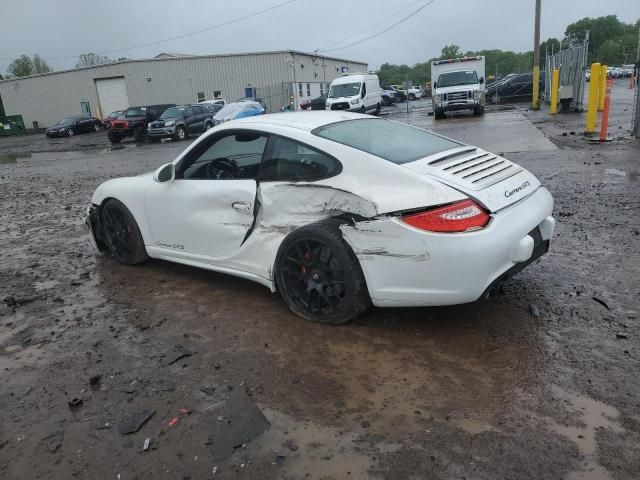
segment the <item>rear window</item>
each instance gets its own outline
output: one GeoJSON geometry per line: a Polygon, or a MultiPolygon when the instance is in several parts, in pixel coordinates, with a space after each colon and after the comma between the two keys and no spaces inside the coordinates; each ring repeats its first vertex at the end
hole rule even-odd
{"type": "Polygon", "coordinates": [[[412,162],[431,155],[464,145],[420,129],[403,124],[381,119],[360,119],[339,122],[320,127],[311,132],[318,136],[372,154],[396,164],[402,164],[412,162]]]}

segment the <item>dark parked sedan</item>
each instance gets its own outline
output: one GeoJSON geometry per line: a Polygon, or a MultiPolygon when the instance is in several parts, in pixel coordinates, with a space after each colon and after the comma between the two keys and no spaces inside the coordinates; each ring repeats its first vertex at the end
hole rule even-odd
{"type": "MultiPolygon", "coordinates": [[[[506,101],[526,101],[531,99],[533,92],[533,73],[522,73],[511,76],[508,76],[501,80],[487,87],[485,99],[493,103],[500,103],[506,101]]],[[[540,92],[544,91],[545,72],[541,70],[540,75],[539,84],[540,92]]]]}
{"type": "Polygon", "coordinates": [[[98,132],[102,127],[102,121],[96,118],[87,116],[72,116],[63,119],[54,125],[46,129],[45,133],[48,138],[64,136],[72,136],[79,133],[98,132]]]}

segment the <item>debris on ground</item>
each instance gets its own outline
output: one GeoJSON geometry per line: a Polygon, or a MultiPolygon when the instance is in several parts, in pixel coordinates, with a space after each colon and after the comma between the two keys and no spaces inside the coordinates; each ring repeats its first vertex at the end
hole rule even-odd
{"type": "Polygon", "coordinates": [[[299,448],[298,444],[293,440],[291,439],[289,439],[282,443],[282,444],[283,447],[287,448],[292,451],[297,451],[299,448]]]}
{"type": "Polygon", "coordinates": [[[595,296],[593,296],[592,299],[603,306],[607,309],[609,310],[611,309],[607,303],[603,300],[595,296]]]}
{"type": "Polygon", "coordinates": [[[72,398],[72,399],[68,401],[69,408],[73,410],[78,408],[82,406],[83,402],[83,399],[79,398],[72,398]]]}
{"type": "Polygon", "coordinates": [[[616,338],[619,339],[627,339],[629,338],[628,334],[622,332],[618,332],[617,334],[616,332],[616,338]]]}
{"type": "Polygon", "coordinates": [[[151,440],[149,437],[145,439],[143,445],[143,451],[147,451],[149,449],[151,440]]]}
{"type": "Polygon", "coordinates": [[[130,415],[124,418],[120,423],[118,427],[118,432],[122,435],[134,433],[138,431],[156,412],[155,410],[143,410],[143,411],[130,415]]]}
{"type": "Polygon", "coordinates": [[[536,318],[540,317],[540,313],[539,309],[536,305],[530,304],[529,306],[529,310],[532,317],[536,318]]]}
{"type": "Polygon", "coordinates": [[[167,360],[166,358],[165,366],[170,366],[182,359],[188,357],[192,356],[195,352],[191,351],[180,345],[177,345],[174,349],[174,351],[167,355],[167,360]]]}

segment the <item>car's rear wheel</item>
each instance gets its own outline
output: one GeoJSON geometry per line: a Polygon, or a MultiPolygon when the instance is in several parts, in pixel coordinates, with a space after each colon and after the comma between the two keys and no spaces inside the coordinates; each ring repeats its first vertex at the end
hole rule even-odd
{"type": "Polygon", "coordinates": [[[416,100],[416,98],[415,94],[411,93],[408,97],[410,101],[416,100]]]}
{"type": "Polygon", "coordinates": [[[93,127],[94,132],[96,132],[100,131],[101,128],[99,124],[95,123],[93,127]]]}
{"type": "Polygon", "coordinates": [[[133,134],[135,142],[141,143],[145,141],[146,139],[146,132],[144,128],[145,127],[139,126],[134,128],[133,134]]]}
{"type": "Polygon", "coordinates": [[[382,105],[385,106],[389,106],[391,103],[390,97],[384,96],[382,98],[382,105]]]}
{"type": "Polygon", "coordinates": [[[73,136],[75,132],[74,132],[72,128],[70,128],[67,132],[67,136],[73,136]]]}
{"type": "Polygon", "coordinates": [[[104,240],[110,254],[121,263],[128,265],[133,265],[149,260],[140,231],[133,216],[123,203],[115,199],[109,199],[102,208],[101,215],[102,230],[104,234],[104,240]]]}
{"type": "Polygon", "coordinates": [[[204,131],[207,131],[213,127],[213,124],[210,122],[206,122],[204,126],[204,131]]]}
{"type": "Polygon", "coordinates": [[[277,287],[286,303],[294,313],[306,319],[328,324],[339,324],[349,321],[368,309],[371,303],[362,271],[357,259],[349,247],[344,241],[336,223],[332,222],[322,222],[301,227],[286,238],[281,245],[276,261],[276,279],[277,287]]]}

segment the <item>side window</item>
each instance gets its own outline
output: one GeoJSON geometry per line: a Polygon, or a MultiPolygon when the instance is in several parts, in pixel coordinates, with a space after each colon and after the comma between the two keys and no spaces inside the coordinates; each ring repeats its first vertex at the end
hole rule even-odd
{"type": "Polygon", "coordinates": [[[184,111],[184,118],[188,118],[193,116],[194,114],[193,108],[191,107],[186,107],[184,111]]]}
{"type": "Polygon", "coordinates": [[[176,174],[176,178],[189,179],[231,180],[236,179],[257,179],[263,154],[267,141],[266,136],[250,132],[236,132],[225,136],[214,139],[214,143],[203,146],[204,150],[194,152],[194,157],[185,159],[184,165],[180,165],[176,174]]]}
{"type": "Polygon", "coordinates": [[[260,177],[261,181],[310,181],[335,175],[341,171],[341,166],[339,162],[330,156],[320,151],[289,139],[273,136],[270,145],[270,151],[263,162],[260,177]]]}
{"type": "Polygon", "coordinates": [[[208,110],[204,107],[202,106],[199,106],[195,107],[197,111],[196,113],[199,115],[206,115],[208,114],[208,110]]]}

